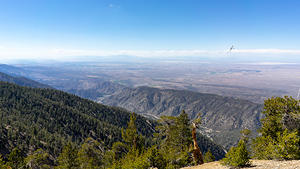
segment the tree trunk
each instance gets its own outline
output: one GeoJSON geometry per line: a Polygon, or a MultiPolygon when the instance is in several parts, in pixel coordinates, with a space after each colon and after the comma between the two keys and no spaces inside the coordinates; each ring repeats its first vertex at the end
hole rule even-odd
{"type": "Polygon", "coordinates": [[[193,154],[193,158],[196,164],[199,165],[203,164],[204,163],[203,156],[199,147],[197,143],[196,136],[196,125],[193,123],[192,135],[193,139],[194,147],[193,154]]]}

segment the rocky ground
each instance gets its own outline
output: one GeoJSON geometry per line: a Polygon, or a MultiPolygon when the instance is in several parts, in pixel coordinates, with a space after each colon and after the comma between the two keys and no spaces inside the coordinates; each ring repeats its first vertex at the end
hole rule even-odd
{"type": "MultiPolygon", "coordinates": [[[[252,160],[252,165],[253,166],[244,168],[245,169],[300,169],[300,160],[284,161],[263,160],[252,160]]],[[[218,161],[216,162],[206,163],[202,165],[198,166],[188,167],[182,168],[185,169],[230,169],[230,167],[222,166],[218,161]]]]}

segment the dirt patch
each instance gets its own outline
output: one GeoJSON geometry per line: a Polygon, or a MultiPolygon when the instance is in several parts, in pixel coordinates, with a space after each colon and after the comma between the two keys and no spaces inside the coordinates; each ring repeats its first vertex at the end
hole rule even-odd
{"type": "MultiPolygon", "coordinates": [[[[284,161],[265,160],[250,160],[252,161],[252,165],[253,166],[244,168],[245,169],[300,169],[300,160],[284,161]]],[[[182,168],[185,169],[230,169],[230,167],[225,166],[221,165],[219,161],[216,162],[206,163],[202,165],[198,166],[188,167],[182,168]]]]}

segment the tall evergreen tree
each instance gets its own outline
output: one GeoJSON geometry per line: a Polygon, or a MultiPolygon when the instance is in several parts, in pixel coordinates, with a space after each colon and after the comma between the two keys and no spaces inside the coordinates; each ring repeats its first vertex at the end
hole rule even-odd
{"type": "Polygon", "coordinates": [[[175,132],[173,136],[174,136],[173,138],[176,145],[176,146],[180,147],[181,151],[183,151],[188,147],[189,147],[192,142],[191,134],[190,121],[190,120],[187,113],[183,110],[180,115],[176,118],[175,124],[176,128],[174,131],[175,132]]]}
{"type": "Polygon", "coordinates": [[[77,157],[78,150],[77,150],[75,146],[74,147],[70,141],[63,149],[61,153],[58,158],[58,164],[57,169],[75,169],[79,168],[79,163],[77,157]]]}
{"type": "Polygon", "coordinates": [[[222,160],[222,164],[234,167],[243,167],[248,166],[251,164],[250,160],[250,156],[249,152],[246,147],[246,141],[243,139],[241,139],[236,147],[231,147],[230,149],[225,156],[224,160],[223,158],[222,160]]]}
{"type": "Polygon", "coordinates": [[[138,136],[136,124],[135,125],[136,118],[136,114],[133,112],[130,116],[130,122],[129,120],[128,125],[126,129],[127,130],[122,129],[122,137],[124,141],[128,144],[133,146],[133,149],[137,149],[138,140],[138,136]]]}
{"type": "Polygon", "coordinates": [[[179,168],[184,166],[190,163],[191,161],[189,154],[189,148],[192,142],[192,138],[190,125],[190,121],[187,114],[183,111],[182,112],[179,116],[175,117],[169,116],[162,116],[160,120],[160,124],[162,124],[157,128],[159,132],[160,133],[156,136],[161,142],[160,148],[162,153],[165,157],[167,161],[169,169],[171,167],[179,168]]]}

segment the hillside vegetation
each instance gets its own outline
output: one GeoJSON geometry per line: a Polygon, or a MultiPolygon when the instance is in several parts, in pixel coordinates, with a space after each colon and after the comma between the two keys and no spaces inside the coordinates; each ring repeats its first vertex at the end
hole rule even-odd
{"type": "MultiPolygon", "coordinates": [[[[126,126],[129,119],[129,112],[122,109],[106,106],[59,91],[50,89],[37,89],[22,87],[4,82],[0,82],[0,113],[1,119],[0,134],[0,148],[3,153],[10,151],[14,146],[20,146],[26,149],[31,149],[42,148],[48,151],[52,154],[57,155],[60,151],[62,147],[68,140],[78,144],[83,142],[85,138],[90,137],[101,140],[104,145],[108,146],[117,141],[121,140],[121,128],[126,126]]],[[[146,136],[150,137],[154,131],[155,123],[138,115],[137,120],[138,130],[146,136]]]]}
{"type": "MultiPolygon", "coordinates": [[[[0,128],[0,153],[8,165],[12,166],[10,162],[27,160],[33,165],[35,160],[39,159],[49,166],[57,165],[59,160],[58,156],[65,151],[63,148],[66,146],[77,151],[79,147],[83,148],[96,147],[95,151],[101,154],[101,164],[106,161],[102,157],[105,153],[107,158],[112,158],[109,154],[110,150],[120,146],[119,141],[127,142],[122,135],[122,128],[127,128],[130,120],[130,113],[123,109],[107,106],[60,91],[51,89],[43,89],[24,87],[9,83],[4,82],[0,82],[0,115],[1,119],[0,128]]],[[[156,127],[158,123],[147,119],[136,114],[135,123],[137,132],[143,149],[140,153],[147,150],[147,147],[157,143],[153,137],[156,127]]],[[[210,150],[217,159],[223,158],[225,153],[221,146],[218,146],[209,139],[201,135],[198,135],[198,143],[203,152],[210,150]]],[[[166,136],[161,136],[161,140],[166,136]]],[[[2,159],[0,156],[0,164],[2,159]]]]}

